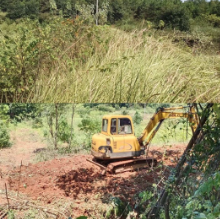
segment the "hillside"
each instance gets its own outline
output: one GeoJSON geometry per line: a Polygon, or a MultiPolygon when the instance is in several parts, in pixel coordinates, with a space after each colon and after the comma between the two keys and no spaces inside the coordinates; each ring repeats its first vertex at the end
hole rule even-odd
{"type": "Polygon", "coordinates": [[[204,36],[184,35],[179,32],[158,32],[148,28],[129,32],[123,31],[110,26],[85,26],[81,20],[67,20],[53,18],[49,24],[42,26],[35,22],[29,21],[19,22],[18,26],[13,23],[8,26],[2,25],[1,43],[2,53],[0,69],[3,74],[1,96],[3,102],[74,102],[81,103],[92,102],[107,103],[112,102],[116,103],[131,102],[164,102],[219,102],[219,57],[217,49],[212,48],[212,40],[204,36]]]}

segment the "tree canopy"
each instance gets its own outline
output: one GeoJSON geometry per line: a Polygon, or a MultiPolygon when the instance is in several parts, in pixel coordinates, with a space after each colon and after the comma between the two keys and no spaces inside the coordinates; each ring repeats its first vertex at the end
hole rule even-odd
{"type": "MultiPolygon", "coordinates": [[[[212,0],[208,2],[204,0],[190,0],[182,2],[181,0],[116,0],[112,1],[109,1],[108,12],[108,23],[113,24],[119,21],[133,19],[137,20],[144,19],[158,24],[162,19],[167,27],[179,29],[184,31],[189,30],[189,20],[194,19],[201,16],[205,19],[204,15],[213,15],[220,16],[220,2],[217,0],[212,0]]],[[[11,19],[16,19],[24,17],[43,19],[50,17],[50,12],[67,17],[74,17],[78,15],[77,5],[96,5],[96,0],[48,0],[44,1],[40,0],[39,1],[29,0],[0,0],[0,10],[7,13],[7,17],[11,19]]],[[[99,0],[99,5],[100,9],[107,0],[99,0]]],[[[95,14],[95,7],[94,12],[95,14]]]]}

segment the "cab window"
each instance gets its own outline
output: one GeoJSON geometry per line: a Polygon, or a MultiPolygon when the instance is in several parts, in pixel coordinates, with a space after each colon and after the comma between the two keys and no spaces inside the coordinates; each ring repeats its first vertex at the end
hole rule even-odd
{"type": "Polygon", "coordinates": [[[118,121],[118,134],[131,134],[132,132],[132,128],[130,119],[126,118],[119,118],[118,121]]]}
{"type": "Polygon", "coordinates": [[[112,119],[111,122],[111,134],[117,133],[116,132],[116,120],[118,119],[112,119]]]}
{"type": "Polygon", "coordinates": [[[103,119],[102,130],[103,132],[107,132],[108,122],[108,120],[107,119],[103,119]]]}

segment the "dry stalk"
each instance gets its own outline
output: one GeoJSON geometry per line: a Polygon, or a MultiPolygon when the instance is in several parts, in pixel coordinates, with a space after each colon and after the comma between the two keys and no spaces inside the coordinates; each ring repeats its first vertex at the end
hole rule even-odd
{"type": "MultiPolygon", "coordinates": [[[[38,206],[30,204],[29,203],[28,201],[24,201],[25,205],[36,209],[42,210],[43,212],[51,214],[56,216],[56,217],[60,215],[62,215],[65,219],[66,217],[66,215],[62,212],[58,211],[55,209],[46,207],[38,206]]],[[[13,200],[17,202],[22,202],[14,198],[10,197],[7,198],[13,200]]]]}
{"type": "Polygon", "coordinates": [[[9,201],[7,189],[7,184],[5,182],[5,190],[7,202],[7,205],[8,211],[10,206],[9,201]]]}
{"type": "Polygon", "coordinates": [[[22,160],[21,161],[19,173],[19,178],[18,185],[18,189],[16,197],[18,197],[19,193],[20,184],[21,174],[22,160]]]}
{"type": "Polygon", "coordinates": [[[4,209],[1,213],[0,211],[0,219],[2,219],[7,215],[8,211],[4,211],[4,209]]]}

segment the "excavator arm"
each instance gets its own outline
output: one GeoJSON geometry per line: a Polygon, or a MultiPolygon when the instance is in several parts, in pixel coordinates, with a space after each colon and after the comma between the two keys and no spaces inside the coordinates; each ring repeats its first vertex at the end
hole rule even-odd
{"type": "Polygon", "coordinates": [[[164,120],[169,118],[173,119],[178,118],[187,118],[190,123],[192,130],[194,133],[199,123],[199,118],[197,113],[196,112],[194,107],[192,106],[191,105],[188,112],[173,112],[178,109],[184,109],[185,107],[162,108],[161,108],[153,115],[148,124],[145,128],[141,135],[138,139],[140,146],[144,146],[146,148],[155,135],[156,133],[159,129],[161,125],[164,120]],[[144,141],[146,140],[146,142],[144,145],[144,141]],[[150,133],[150,137],[149,135],[150,133]]]}

